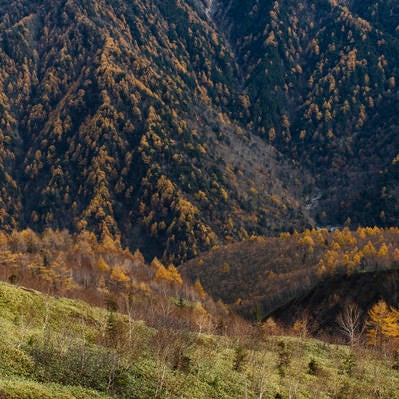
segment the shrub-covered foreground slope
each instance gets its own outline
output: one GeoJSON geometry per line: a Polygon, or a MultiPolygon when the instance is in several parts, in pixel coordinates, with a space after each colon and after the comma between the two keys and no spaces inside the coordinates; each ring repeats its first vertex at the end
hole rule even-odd
{"type": "Polygon", "coordinates": [[[214,336],[164,329],[157,330],[146,326],[143,322],[131,320],[126,316],[90,306],[82,302],[50,297],[37,292],[0,283],[0,328],[1,332],[0,369],[0,397],[5,399],[66,398],[208,398],[345,398],[391,398],[399,396],[399,372],[393,368],[395,361],[363,349],[352,351],[347,347],[326,344],[319,341],[267,336],[263,330],[261,334],[242,334],[238,337],[214,336]]]}

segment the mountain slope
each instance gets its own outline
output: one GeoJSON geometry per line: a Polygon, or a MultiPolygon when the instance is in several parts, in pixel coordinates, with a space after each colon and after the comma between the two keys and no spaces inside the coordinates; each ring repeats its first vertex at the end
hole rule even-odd
{"type": "Polygon", "coordinates": [[[238,60],[248,94],[249,112],[248,125],[283,152],[289,154],[311,170],[322,195],[314,214],[320,224],[343,224],[348,217],[356,225],[396,225],[399,207],[396,198],[398,179],[390,171],[399,151],[398,90],[399,33],[396,2],[390,0],[368,1],[355,0],[350,2],[319,0],[315,2],[283,0],[272,2],[219,0],[215,19],[227,35],[238,60]],[[360,200],[363,206],[358,206],[360,200]]]}
{"type": "Polygon", "coordinates": [[[330,328],[336,316],[347,302],[355,302],[362,308],[365,314],[372,305],[380,299],[384,299],[391,304],[395,304],[397,297],[399,258],[399,232],[397,228],[384,229],[372,228],[361,228],[355,231],[345,228],[331,232],[327,230],[307,230],[303,233],[285,234],[275,238],[258,238],[214,249],[182,265],[179,269],[182,275],[194,281],[199,280],[207,291],[215,300],[220,299],[235,311],[252,320],[262,320],[275,312],[281,318],[292,323],[301,314],[301,310],[306,311],[324,328],[330,328]],[[369,287],[367,295],[363,290],[364,286],[369,287]],[[311,299],[314,292],[318,300],[311,299]],[[325,299],[319,299],[325,292],[325,299]]]}
{"type": "Polygon", "coordinates": [[[7,229],[30,227],[38,231],[48,227],[111,233],[133,248],[140,247],[149,259],[155,255],[179,263],[212,246],[245,239],[254,234],[272,235],[284,230],[302,230],[309,225],[396,225],[399,212],[397,160],[399,151],[398,90],[399,31],[395,21],[397,8],[391,0],[375,2],[303,1],[282,0],[274,2],[223,0],[208,2],[196,0],[134,1],[16,0],[12,3],[0,1],[0,180],[0,223],[7,229]]]}
{"type": "Polygon", "coordinates": [[[399,302],[398,288],[399,284],[399,271],[395,270],[382,270],[351,275],[344,277],[340,276],[332,277],[319,283],[305,294],[294,299],[272,313],[273,318],[284,325],[292,326],[296,320],[306,319],[309,331],[312,335],[323,334],[336,337],[339,328],[338,317],[343,314],[348,306],[356,306],[360,314],[359,321],[367,320],[368,316],[367,312],[377,303],[382,300],[395,308],[399,302]]]}
{"type": "Polygon", "coordinates": [[[238,92],[239,78],[232,54],[207,20],[202,7],[170,0],[149,4],[137,0],[128,4],[123,1],[50,2],[46,1],[31,2],[19,0],[11,5],[1,3],[1,105],[4,112],[2,131],[2,179],[4,183],[1,199],[3,226],[28,226],[38,229],[48,226],[78,230],[88,227],[97,231],[107,229],[135,247],[152,239],[146,250],[179,261],[227,237],[242,238],[255,231],[266,233],[272,229],[281,229],[283,224],[280,220],[295,219],[299,226],[305,222],[293,190],[288,190],[282,174],[292,175],[292,167],[278,162],[275,150],[230,121],[231,110],[240,108],[238,92]],[[266,193],[257,192],[255,186],[266,193]]]}

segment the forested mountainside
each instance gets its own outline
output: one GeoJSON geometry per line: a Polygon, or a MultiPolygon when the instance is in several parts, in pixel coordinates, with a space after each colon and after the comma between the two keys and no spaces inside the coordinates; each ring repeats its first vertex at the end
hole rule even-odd
{"type": "Polygon", "coordinates": [[[398,303],[399,237],[399,228],[380,229],[376,228],[360,228],[355,231],[345,228],[334,232],[323,230],[307,230],[301,234],[282,233],[280,237],[256,238],[231,245],[215,248],[182,265],[179,270],[183,276],[200,281],[206,291],[216,300],[220,299],[237,312],[252,320],[263,320],[271,315],[292,324],[304,314],[314,322],[316,332],[336,330],[336,317],[349,304],[356,304],[364,317],[372,306],[381,299],[394,306],[398,303]]]}
{"type": "Polygon", "coordinates": [[[398,67],[399,53],[398,10],[394,1],[363,2],[315,1],[221,1],[134,0],[36,1],[18,0],[9,2],[0,1],[0,224],[6,229],[30,227],[36,231],[48,227],[111,233],[133,248],[141,248],[147,256],[159,255],[178,263],[218,244],[247,238],[252,234],[267,234],[319,224],[396,224],[398,213],[398,67]]]}
{"type": "Polygon", "coordinates": [[[355,223],[366,225],[396,224],[398,219],[397,189],[399,136],[398,110],[399,10],[397,2],[391,0],[369,1],[358,0],[346,1],[333,0],[325,1],[260,1],[220,0],[214,16],[222,27],[235,51],[248,97],[249,111],[248,124],[266,140],[311,170],[321,191],[318,207],[314,213],[319,224],[342,224],[348,217],[355,223]]]}
{"type": "Polygon", "coordinates": [[[1,25],[1,152],[2,164],[1,224],[8,228],[26,226],[41,230],[44,226],[74,230],[90,229],[99,232],[105,227],[113,234],[118,234],[133,247],[144,247],[146,254],[154,252],[179,261],[226,238],[239,239],[254,231],[265,232],[282,229],[287,220],[300,227],[305,220],[290,188],[293,172],[289,162],[281,162],[275,150],[230,120],[240,107],[238,70],[232,54],[205,15],[204,10],[186,2],[164,1],[83,1],[18,1],[0,5],[1,25]]]}

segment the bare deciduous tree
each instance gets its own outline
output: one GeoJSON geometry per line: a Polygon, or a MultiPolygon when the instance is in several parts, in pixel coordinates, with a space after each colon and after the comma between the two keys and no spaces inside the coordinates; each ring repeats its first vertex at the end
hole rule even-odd
{"type": "Polygon", "coordinates": [[[346,337],[350,346],[352,347],[358,343],[363,331],[364,327],[361,318],[361,314],[360,310],[356,304],[351,303],[345,306],[342,312],[338,315],[337,320],[340,332],[346,337]]]}

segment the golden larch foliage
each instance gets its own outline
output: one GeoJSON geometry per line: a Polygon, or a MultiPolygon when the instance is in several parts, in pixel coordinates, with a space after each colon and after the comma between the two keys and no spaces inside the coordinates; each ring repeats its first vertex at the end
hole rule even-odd
{"type": "Polygon", "coordinates": [[[102,256],[101,255],[98,259],[97,264],[97,269],[103,273],[109,273],[111,269],[109,265],[105,262],[102,256]]]}
{"type": "Polygon", "coordinates": [[[379,347],[382,347],[384,341],[391,339],[398,340],[399,336],[399,311],[393,307],[389,308],[385,301],[381,300],[373,306],[368,312],[369,318],[366,324],[367,328],[367,342],[371,345],[379,347]]]}
{"type": "Polygon", "coordinates": [[[130,281],[130,277],[123,271],[121,267],[117,265],[112,270],[111,276],[111,280],[112,280],[117,283],[125,283],[129,281],[130,281]]]}
{"type": "Polygon", "coordinates": [[[201,280],[196,280],[194,284],[194,287],[196,291],[200,296],[203,300],[205,298],[207,294],[202,285],[200,281],[201,280]]]}

